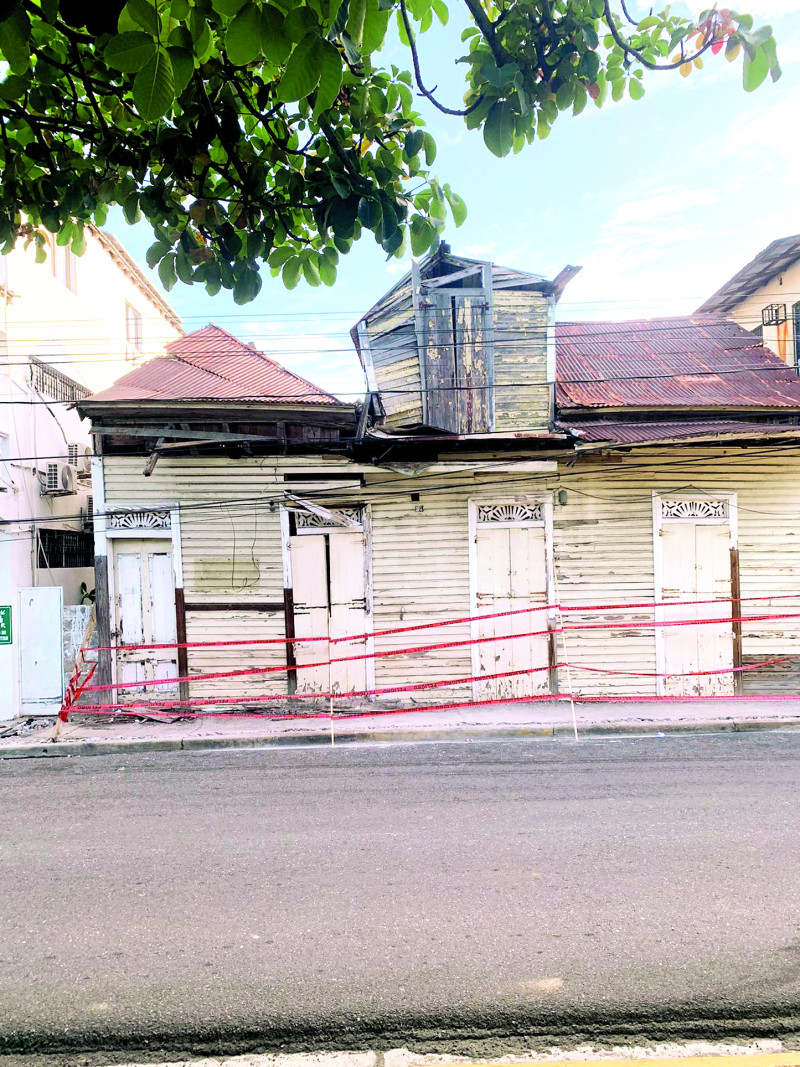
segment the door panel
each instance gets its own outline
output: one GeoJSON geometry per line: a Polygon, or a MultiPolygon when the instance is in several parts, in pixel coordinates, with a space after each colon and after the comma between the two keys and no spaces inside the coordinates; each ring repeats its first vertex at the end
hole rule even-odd
{"type": "Polygon", "coordinates": [[[732,615],[731,594],[730,535],[728,525],[676,522],[663,524],[662,537],[663,601],[715,600],[707,604],[678,604],[663,609],[662,616],[665,622],[689,620],[700,624],[663,626],[664,672],[685,676],[664,678],[663,695],[732,695],[735,689],[733,673],[686,676],[687,672],[723,670],[729,671],[733,664],[733,623],[711,624],[701,622],[706,619],[727,618],[732,615]]]}
{"type": "MultiPolygon", "coordinates": [[[[178,678],[176,648],[156,649],[125,648],[143,644],[170,644],[177,640],[174,581],[171,542],[159,540],[120,540],[115,543],[116,620],[117,676],[120,682],[144,681],[159,678],[178,678]]],[[[156,700],[177,696],[178,684],[122,689],[116,694],[121,701],[146,694],[156,700]]]]}
{"type": "Polygon", "coordinates": [[[62,617],[63,591],[61,587],[20,588],[19,599],[20,696],[22,715],[44,715],[56,713],[60,708],[64,691],[62,656],[62,617]]]}
{"type": "MultiPolygon", "coordinates": [[[[293,588],[295,632],[299,639],[294,646],[297,665],[364,654],[366,639],[329,643],[331,639],[365,634],[367,627],[366,604],[365,536],[361,531],[325,533],[321,528],[319,533],[296,535],[290,538],[293,588]],[[321,637],[325,640],[303,641],[303,637],[321,637]]],[[[304,669],[297,672],[297,691],[302,692],[325,692],[344,693],[364,690],[366,686],[366,660],[357,660],[304,669]]]]}
{"type": "MultiPolygon", "coordinates": [[[[545,611],[525,612],[523,608],[547,604],[546,538],[543,526],[508,527],[487,525],[477,527],[477,615],[516,611],[522,613],[479,623],[478,637],[494,636],[501,639],[478,644],[478,674],[492,674],[548,666],[548,636],[518,636],[511,640],[502,639],[547,629],[547,617],[545,611]]],[[[507,678],[490,679],[478,686],[478,699],[487,699],[533,695],[547,692],[549,685],[547,669],[507,678]]]]}

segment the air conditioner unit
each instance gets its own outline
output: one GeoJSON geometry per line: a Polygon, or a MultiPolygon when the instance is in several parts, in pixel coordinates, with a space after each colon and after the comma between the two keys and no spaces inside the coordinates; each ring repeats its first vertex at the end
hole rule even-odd
{"type": "Polygon", "coordinates": [[[82,509],[83,521],[83,527],[84,531],[92,531],[94,527],[93,494],[89,494],[86,499],[86,506],[85,513],[82,509]]]}
{"type": "Polygon", "coordinates": [[[77,491],[76,485],[77,479],[77,473],[74,467],[65,463],[52,462],[47,464],[41,482],[41,495],[56,496],[74,495],[77,491]]]}
{"type": "Polygon", "coordinates": [[[68,461],[69,465],[76,468],[78,474],[82,476],[91,474],[91,465],[92,449],[81,443],[70,443],[68,446],[68,461]]]}

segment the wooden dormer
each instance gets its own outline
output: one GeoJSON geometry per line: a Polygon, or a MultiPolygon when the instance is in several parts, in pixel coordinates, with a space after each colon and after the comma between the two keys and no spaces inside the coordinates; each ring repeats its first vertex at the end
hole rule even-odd
{"type": "Polygon", "coordinates": [[[401,428],[421,425],[449,433],[468,434],[548,428],[552,420],[553,384],[555,376],[554,309],[563,288],[579,268],[567,267],[555,280],[452,254],[445,244],[438,251],[417,265],[365,315],[351,332],[367,377],[368,388],[381,397],[387,427],[401,428]]]}

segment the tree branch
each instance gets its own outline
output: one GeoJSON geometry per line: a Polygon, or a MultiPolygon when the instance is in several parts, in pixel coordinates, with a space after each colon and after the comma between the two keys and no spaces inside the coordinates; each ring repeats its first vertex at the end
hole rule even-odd
{"type": "MultiPolygon", "coordinates": [[[[512,58],[497,38],[495,25],[488,17],[481,4],[481,0],[465,0],[466,5],[472,17],[488,44],[498,67],[501,67],[512,60],[512,58]]],[[[498,19],[498,25],[502,19],[498,19]]]]}
{"type": "Polygon", "coordinates": [[[678,61],[660,64],[648,59],[637,49],[624,39],[617,28],[610,6],[609,0],[604,0],[604,19],[615,42],[626,54],[634,58],[648,69],[656,71],[678,69],[686,63],[690,63],[701,56],[714,43],[715,39],[713,35],[709,36],[705,43],[692,55],[687,58],[683,52],[683,42],[681,42],[681,57],[678,61]]]}
{"type": "Polygon", "coordinates": [[[432,91],[427,89],[423,83],[415,37],[408,16],[405,0],[400,0],[400,11],[411,51],[416,83],[421,95],[430,101],[437,109],[443,113],[455,116],[467,116],[481,104],[483,100],[483,94],[471,105],[465,109],[451,109],[440,103],[435,97],[432,91]]]}

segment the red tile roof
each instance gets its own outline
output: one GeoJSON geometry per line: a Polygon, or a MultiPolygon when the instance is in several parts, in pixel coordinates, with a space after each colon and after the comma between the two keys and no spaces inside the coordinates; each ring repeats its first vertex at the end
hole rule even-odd
{"type": "Polygon", "coordinates": [[[560,323],[556,327],[558,381],[557,396],[559,408],[643,408],[647,409],[712,408],[800,408],[800,378],[754,336],[734,323],[713,317],[696,315],[688,317],[609,322],[560,323]]]}
{"type": "Polygon", "coordinates": [[[122,377],[109,388],[89,398],[89,402],[162,401],[192,400],[209,402],[235,400],[279,403],[340,404],[335,397],[281,366],[269,357],[214,324],[210,324],[167,345],[168,356],[153,359],[122,377]]]}

